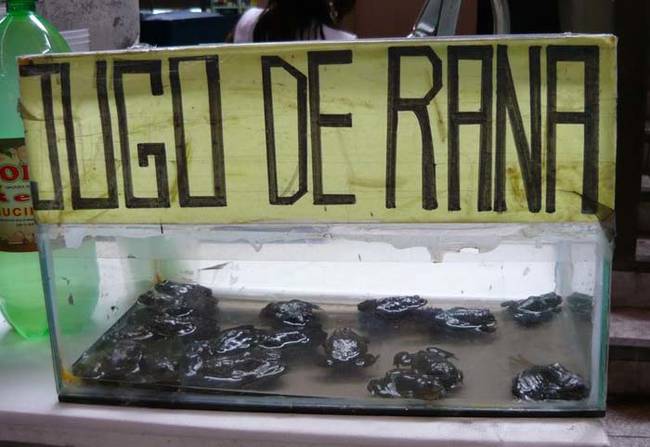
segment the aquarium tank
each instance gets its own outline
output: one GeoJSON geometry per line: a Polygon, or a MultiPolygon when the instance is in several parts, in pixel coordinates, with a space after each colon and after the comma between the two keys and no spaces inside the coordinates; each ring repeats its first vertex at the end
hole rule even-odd
{"type": "Polygon", "coordinates": [[[38,241],[58,391],[61,401],[180,408],[394,415],[597,416],[605,410],[607,341],[614,202],[616,78],[615,37],[574,35],[213,46],[25,57],[20,60],[21,104],[29,153],[38,241]],[[95,311],[80,331],[67,332],[59,319],[66,309],[97,298],[94,289],[100,290],[95,311]],[[71,262],[98,266],[98,277],[63,274],[71,262]],[[57,288],[66,283],[86,285],[88,292],[57,301],[57,288]]]}

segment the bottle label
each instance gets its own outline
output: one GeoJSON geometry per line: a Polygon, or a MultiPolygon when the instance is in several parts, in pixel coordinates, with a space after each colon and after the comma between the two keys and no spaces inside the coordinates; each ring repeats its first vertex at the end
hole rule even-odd
{"type": "Polygon", "coordinates": [[[27,152],[24,145],[19,145],[12,147],[0,147],[0,251],[24,252],[37,250],[35,238],[36,226],[33,216],[33,208],[31,196],[29,177],[29,171],[27,163],[27,152]]]}

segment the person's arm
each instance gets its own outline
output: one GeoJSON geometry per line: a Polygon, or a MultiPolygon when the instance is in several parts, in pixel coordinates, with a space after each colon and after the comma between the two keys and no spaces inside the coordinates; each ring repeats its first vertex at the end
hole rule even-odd
{"type": "Polygon", "coordinates": [[[356,35],[345,31],[333,28],[326,26],[323,27],[323,32],[325,40],[353,40],[358,39],[356,35]]]}
{"type": "Polygon", "coordinates": [[[233,43],[246,43],[253,42],[253,33],[259,17],[264,10],[260,8],[250,8],[242,15],[234,29],[233,38],[233,43]]]}

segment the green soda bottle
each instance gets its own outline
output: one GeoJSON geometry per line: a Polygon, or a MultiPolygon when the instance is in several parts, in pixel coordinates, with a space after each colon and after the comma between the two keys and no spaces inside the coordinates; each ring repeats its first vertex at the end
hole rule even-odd
{"type": "MultiPolygon", "coordinates": [[[[24,128],[18,112],[19,84],[16,58],[21,55],[71,51],[68,44],[51,24],[35,13],[35,0],[7,0],[7,16],[0,21],[0,310],[9,323],[18,333],[27,338],[36,338],[48,334],[48,328],[40,267],[35,237],[36,226],[34,222],[29,184],[29,172],[24,141],[24,128]]],[[[54,272],[56,297],[52,297],[58,321],[64,332],[81,328],[89,319],[97,302],[99,278],[94,243],[86,240],[80,248],[54,250],[54,272]]]]}

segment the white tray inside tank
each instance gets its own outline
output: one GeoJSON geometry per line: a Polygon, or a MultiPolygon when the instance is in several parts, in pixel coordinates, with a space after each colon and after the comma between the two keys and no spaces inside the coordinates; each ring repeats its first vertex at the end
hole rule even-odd
{"type": "MultiPolygon", "coordinates": [[[[355,380],[336,379],[317,366],[302,369],[268,394],[287,396],[311,396],[353,400],[379,406],[389,404],[386,399],[370,398],[364,386],[371,377],[380,377],[392,367],[392,356],[399,351],[414,351],[433,345],[456,353],[457,365],[466,373],[463,388],[444,399],[426,404],[437,408],[492,408],[499,409],[530,408],[531,404],[515,402],[510,393],[512,377],[528,365],[558,362],[589,379],[592,395],[585,401],[531,405],[541,409],[600,409],[603,405],[603,349],[605,325],[602,317],[608,297],[608,269],[611,247],[600,225],[584,224],[432,225],[367,225],[151,226],[43,226],[40,238],[49,240],[50,254],[63,247],[71,249],[94,240],[100,274],[100,299],[91,323],[82,335],[58,334],[63,368],[68,367],[133,305],[138,296],[160,279],[194,282],[211,288],[224,310],[220,328],[256,323],[257,312],[267,302],[296,298],[317,303],[333,316],[324,330],[356,324],[356,304],[365,299],[417,294],[436,307],[487,307],[496,315],[499,325],[494,337],[483,340],[462,341],[423,336],[387,337],[370,344],[370,351],[381,356],[375,365],[364,370],[355,380]],[[593,325],[575,320],[566,308],[559,317],[541,327],[523,329],[507,318],[500,306],[500,302],[553,292],[565,297],[576,291],[594,297],[593,325]]],[[[56,276],[57,257],[55,253],[53,267],[56,276]]]]}

